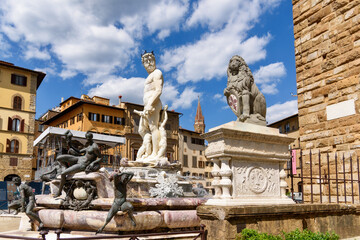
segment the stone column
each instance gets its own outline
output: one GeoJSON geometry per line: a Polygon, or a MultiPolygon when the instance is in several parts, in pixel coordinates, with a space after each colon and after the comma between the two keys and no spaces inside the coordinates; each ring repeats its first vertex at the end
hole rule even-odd
{"type": "Polygon", "coordinates": [[[220,198],[222,193],[221,191],[220,182],[220,173],[219,160],[213,159],[211,159],[214,164],[213,168],[211,172],[211,173],[214,178],[212,182],[212,186],[214,187],[215,193],[214,198],[220,198]]]}
{"type": "Polygon", "coordinates": [[[280,183],[280,197],[283,198],[287,198],[286,193],[286,189],[288,185],[286,181],[285,182],[286,174],[286,173],[284,169],[284,163],[280,163],[279,167],[280,173],[279,171],[280,183]]]}
{"type": "Polygon", "coordinates": [[[230,193],[230,189],[232,185],[232,182],[230,178],[232,175],[232,171],[230,167],[229,168],[229,163],[231,159],[231,157],[220,157],[221,165],[220,174],[222,178],[220,181],[220,185],[222,188],[222,193],[221,198],[224,199],[228,199],[232,198],[230,193]]]}

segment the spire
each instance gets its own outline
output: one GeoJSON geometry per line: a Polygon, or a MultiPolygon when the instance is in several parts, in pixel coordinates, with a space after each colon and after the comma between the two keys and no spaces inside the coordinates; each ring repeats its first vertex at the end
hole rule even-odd
{"type": "Polygon", "coordinates": [[[200,98],[198,95],[198,103],[197,110],[195,118],[195,122],[194,126],[195,132],[202,133],[206,132],[205,131],[205,129],[204,116],[202,114],[202,112],[200,102],[200,98]]]}

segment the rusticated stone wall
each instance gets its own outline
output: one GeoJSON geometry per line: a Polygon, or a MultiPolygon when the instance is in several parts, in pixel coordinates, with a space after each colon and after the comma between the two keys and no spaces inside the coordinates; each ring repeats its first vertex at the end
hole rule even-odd
{"type": "Polygon", "coordinates": [[[302,149],[320,148],[324,150],[334,150],[347,151],[360,148],[360,124],[359,109],[360,103],[359,99],[360,47],[360,0],[293,0],[293,10],[296,66],[299,114],[300,136],[301,145],[302,149]],[[326,107],[341,102],[355,99],[355,114],[330,120],[327,115],[326,107]]]}
{"type": "MultiPolygon", "coordinates": [[[[297,83],[299,116],[300,148],[304,150],[304,175],[309,175],[309,150],[325,152],[336,152],[345,153],[345,175],[350,178],[350,156],[360,156],[360,118],[359,114],[360,108],[360,81],[360,0],[293,0],[293,13],[297,83]]],[[[326,175],[331,177],[335,177],[334,158],[330,159],[330,175],[328,171],[326,158],[322,158],[322,176],[326,175]]],[[[319,175],[319,166],[313,163],[314,177],[319,175]]],[[[305,200],[309,199],[307,195],[309,188],[304,182],[305,200]]],[[[358,170],[354,161],[353,172],[357,174],[358,170]]],[[[320,194],[317,189],[313,194],[320,194]]],[[[316,197],[315,202],[320,198],[316,197]]]]}

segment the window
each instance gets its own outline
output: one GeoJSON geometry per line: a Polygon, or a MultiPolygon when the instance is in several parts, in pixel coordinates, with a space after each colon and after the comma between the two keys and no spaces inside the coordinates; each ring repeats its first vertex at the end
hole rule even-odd
{"type": "Polygon", "coordinates": [[[11,130],[14,131],[20,131],[20,120],[16,118],[15,117],[12,121],[12,126],[11,130]]]}
{"type": "Polygon", "coordinates": [[[192,158],[192,166],[193,168],[197,168],[197,158],[198,157],[194,156],[192,158]]]}
{"type": "Polygon", "coordinates": [[[290,125],[288,122],[285,126],[285,133],[290,132],[290,125]]]}
{"type": "Polygon", "coordinates": [[[200,149],[199,154],[202,155],[202,150],[201,151],[200,149]]]}
{"type": "Polygon", "coordinates": [[[17,118],[15,118],[13,119],[9,117],[8,120],[8,130],[10,131],[14,131],[23,132],[24,130],[24,120],[19,121],[21,120],[17,118]]]}
{"type": "Polygon", "coordinates": [[[183,167],[188,167],[188,156],[187,155],[183,155],[183,167]]]}
{"type": "Polygon", "coordinates": [[[101,163],[104,164],[108,164],[109,155],[105,154],[102,155],[102,159],[101,163]]]}
{"type": "Polygon", "coordinates": [[[38,132],[43,132],[44,130],[44,125],[40,124],[38,127],[38,132]]]}
{"type": "Polygon", "coordinates": [[[194,144],[200,145],[204,145],[204,140],[203,139],[195,138],[191,138],[191,143],[194,144]]]}
{"type": "Polygon", "coordinates": [[[199,176],[200,179],[204,179],[204,175],[200,173],[199,176]]]}
{"type": "Polygon", "coordinates": [[[211,182],[206,182],[206,186],[208,187],[211,186],[211,182]]]}
{"type": "Polygon", "coordinates": [[[9,153],[18,153],[19,151],[19,141],[15,139],[11,140],[11,142],[8,138],[7,141],[7,145],[6,152],[9,153]]]}
{"type": "Polygon", "coordinates": [[[199,175],[196,173],[192,173],[192,176],[197,177],[199,175]]]}
{"type": "Polygon", "coordinates": [[[184,136],[184,142],[187,142],[187,136],[184,136]]]}
{"type": "Polygon", "coordinates": [[[10,166],[17,166],[18,164],[18,159],[16,158],[10,158],[10,166]]]}
{"type": "Polygon", "coordinates": [[[204,168],[205,166],[204,161],[199,161],[199,168],[204,168]]]}
{"type": "Polygon", "coordinates": [[[78,113],[80,114],[77,114],[77,122],[82,121],[83,114],[82,113],[78,113]]]}
{"type": "Polygon", "coordinates": [[[282,128],[283,127],[279,126],[279,133],[282,133],[282,128]]]}
{"type": "Polygon", "coordinates": [[[94,113],[89,112],[89,120],[94,121],[100,121],[100,114],[94,113]]]}
{"type": "Polygon", "coordinates": [[[209,173],[207,172],[205,172],[205,178],[208,178],[209,177],[209,173]]]}
{"type": "Polygon", "coordinates": [[[11,83],[17,85],[22,86],[26,86],[27,84],[27,80],[26,76],[22,76],[14,74],[12,74],[11,77],[11,83]]]}
{"type": "Polygon", "coordinates": [[[113,117],[111,116],[106,115],[102,115],[102,122],[107,123],[112,123],[113,117]]]}
{"type": "Polygon", "coordinates": [[[125,118],[118,117],[114,117],[114,124],[121,125],[125,125],[125,118]]]}
{"type": "Polygon", "coordinates": [[[13,109],[20,110],[21,110],[22,105],[22,101],[21,97],[17,96],[15,96],[13,100],[13,109]]]}
{"type": "Polygon", "coordinates": [[[75,117],[72,117],[70,120],[70,125],[73,125],[75,122],[75,117]]]}

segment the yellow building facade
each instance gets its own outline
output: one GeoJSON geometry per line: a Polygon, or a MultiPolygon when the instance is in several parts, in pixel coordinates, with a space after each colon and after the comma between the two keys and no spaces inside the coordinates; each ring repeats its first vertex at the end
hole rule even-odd
{"type": "Polygon", "coordinates": [[[32,161],[34,134],[36,103],[36,92],[45,76],[44,73],[35,71],[28,69],[19,67],[7,62],[0,61],[0,148],[0,181],[10,181],[13,176],[19,176],[23,180],[32,180],[32,161]]]}

